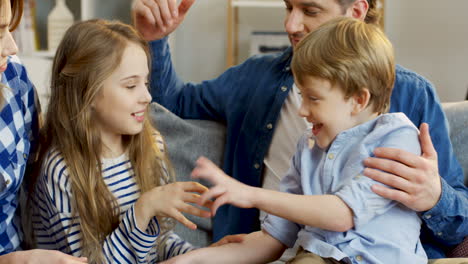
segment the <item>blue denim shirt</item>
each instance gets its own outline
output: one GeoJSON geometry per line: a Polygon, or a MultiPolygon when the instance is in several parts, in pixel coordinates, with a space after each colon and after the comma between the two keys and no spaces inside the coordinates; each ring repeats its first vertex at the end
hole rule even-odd
{"type": "Polygon", "coordinates": [[[419,239],[421,222],[416,212],[392,200],[384,198],[374,193],[370,187],[378,182],[361,175],[364,169],[363,160],[371,156],[375,147],[395,147],[419,155],[421,154],[417,127],[402,113],[383,114],[372,120],[341,132],[325,151],[316,145],[311,146],[311,131],[306,132],[297,145],[297,150],[292,159],[291,166],[280,184],[280,191],[301,195],[337,195],[352,210],[354,227],[345,232],[337,232],[300,224],[272,215],[268,215],[262,226],[269,234],[291,248],[297,240],[297,244],[308,251],[325,258],[331,258],[357,264],[369,263],[376,264],[398,263],[427,264],[427,257],[419,239]]]}
{"type": "MultiPolygon", "coordinates": [[[[293,84],[293,78],[290,66],[292,55],[291,48],[280,54],[263,56],[253,56],[240,65],[230,68],[217,78],[199,83],[185,83],[179,79],[172,64],[167,39],[150,42],[153,65],[151,83],[153,100],[163,105],[175,114],[187,119],[209,119],[224,123],[227,127],[227,133],[224,156],[223,171],[244,183],[254,186],[261,186],[263,162],[271,141],[274,130],[269,124],[276,124],[282,106],[293,84]]],[[[447,122],[434,88],[426,79],[398,65],[395,84],[391,99],[391,112],[404,112],[417,127],[423,122],[429,123],[431,136],[439,157],[439,172],[442,177],[442,192],[440,200],[434,208],[421,214],[423,220],[422,241],[430,258],[445,257],[444,251],[449,247],[461,242],[468,233],[468,191],[463,182],[463,172],[453,152],[447,128],[447,122]]],[[[213,237],[217,240],[228,234],[247,233],[260,229],[258,209],[242,209],[227,205],[219,209],[213,223],[213,237]]]]}
{"type": "Polygon", "coordinates": [[[2,255],[17,250],[22,240],[22,235],[20,223],[17,210],[19,203],[19,193],[23,180],[30,151],[34,147],[33,140],[37,139],[38,133],[38,111],[36,107],[37,97],[34,87],[29,80],[25,69],[16,56],[8,58],[8,65],[6,70],[2,75],[2,84],[8,88],[3,88],[0,106],[0,221],[0,255],[2,255]]]}

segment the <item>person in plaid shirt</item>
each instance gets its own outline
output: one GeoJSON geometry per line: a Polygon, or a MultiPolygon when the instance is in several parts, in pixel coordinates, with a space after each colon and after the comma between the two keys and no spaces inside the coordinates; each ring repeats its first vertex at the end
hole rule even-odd
{"type": "Polygon", "coordinates": [[[18,25],[21,17],[23,4],[22,0],[0,0],[0,72],[1,76],[0,91],[0,263],[87,263],[86,258],[78,258],[64,254],[58,251],[38,250],[21,251],[22,234],[20,222],[18,215],[19,194],[25,174],[26,166],[34,145],[34,141],[37,137],[39,128],[39,108],[36,91],[28,76],[24,67],[16,55],[18,50],[10,32],[18,25]]]}

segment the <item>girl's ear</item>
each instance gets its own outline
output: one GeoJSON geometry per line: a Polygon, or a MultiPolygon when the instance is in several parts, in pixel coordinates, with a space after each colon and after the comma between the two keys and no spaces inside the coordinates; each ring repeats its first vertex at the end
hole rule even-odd
{"type": "Polygon", "coordinates": [[[371,95],[368,89],[367,88],[363,88],[360,93],[356,94],[357,95],[352,96],[353,104],[353,109],[352,114],[354,115],[358,114],[364,110],[368,106],[370,99],[371,95]]]}

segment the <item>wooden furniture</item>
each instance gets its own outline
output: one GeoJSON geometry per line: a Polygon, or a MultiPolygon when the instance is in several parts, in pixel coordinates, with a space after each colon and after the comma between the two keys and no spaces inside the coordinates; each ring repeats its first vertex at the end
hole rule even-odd
{"type": "MultiPolygon", "coordinates": [[[[228,68],[238,63],[238,58],[239,24],[239,10],[242,8],[285,8],[285,3],[281,0],[228,0],[227,15],[227,36],[226,59],[226,67],[228,68]]],[[[378,0],[378,7],[381,11],[382,15],[379,23],[383,29],[384,27],[384,0],[378,0]]]]}
{"type": "Polygon", "coordinates": [[[276,0],[264,1],[256,0],[258,1],[250,0],[228,0],[227,21],[227,36],[226,59],[226,66],[227,68],[237,64],[238,57],[238,53],[239,27],[238,28],[239,20],[239,9],[244,8],[283,8],[286,6],[282,0],[276,0]]]}

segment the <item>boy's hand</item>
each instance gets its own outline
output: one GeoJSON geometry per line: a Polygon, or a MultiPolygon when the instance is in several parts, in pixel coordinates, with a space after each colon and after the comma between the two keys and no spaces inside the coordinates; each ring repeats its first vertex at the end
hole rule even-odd
{"type": "Polygon", "coordinates": [[[173,32],[180,24],[184,19],[187,12],[195,1],[196,0],[182,0],[178,7],[177,4],[177,0],[135,0],[132,7],[132,16],[135,27],[138,30],[145,40],[150,41],[161,39],[173,32]]]}
{"type": "Polygon", "coordinates": [[[210,245],[209,247],[216,247],[221,246],[226,244],[235,243],[241,243],[244,241],[244,237],[248,234],[238,234],[234,235],[228,235],[224,237],[218,241],[210,245]]]}
{"type": "MultiPolygon", "coordinates": [[[[146,195],[146,202],[152,204],[151,206],[153,211],[151,215],[169,217],[173,218],[181,223],[191,229],[196,229],[196,225],[185,217],[182,213],[186,213],[201,217],[211,217],[210,212],[205,211],[190,204],[191,203],[197,203],[201,197],[199,195],[209,190],[204,186],[195,182],[177,182],[157,187],[143,194],[146,195]]],[[[212,202],[208,201],[208,203],[200,204],[210,210],[212,202]]]]}
{"type": "Polygon", "coordinates": [[[253,202],[253,188],[247,185],[241,183],[225,174],[224,172],[208,159],[204,157],[201,157],[197,160],[195,169],[192,172],[192,177],[196,179],[204,179],[210,181],[214,186],[206,192],[202,194],[199,200],[200,205],[204,204],[211,199],[215,199],[211,208],[213,215],[215,215],[218,208],[225,204],[230,204],[242,208],[250,208],[254,207],[253,202]]]}

